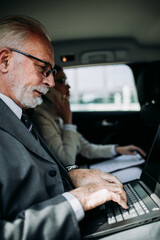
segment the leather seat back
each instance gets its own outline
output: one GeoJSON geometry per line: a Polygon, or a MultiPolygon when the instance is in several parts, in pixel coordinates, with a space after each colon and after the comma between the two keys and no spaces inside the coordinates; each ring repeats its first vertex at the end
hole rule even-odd
{"type": "Polygon", "coordinates": [[[141,109],[140,113],[142,118],[145,123],[145,124],[150,125],[158,126],[160,122],[160,61],[156,61],[156,62],[149,63],[145,68],[140,74],[138,78],[137,90],[138,94],[138,98],[140,103],[141,109]]]}

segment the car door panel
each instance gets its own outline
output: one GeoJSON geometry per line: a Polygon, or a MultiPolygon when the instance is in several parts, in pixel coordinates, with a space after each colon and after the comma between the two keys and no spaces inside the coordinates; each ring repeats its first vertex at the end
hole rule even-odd
{"type": "Polygon", "coordinates": [[[73,112],[73,121],[78,127],[78,131],[87,139],[92,143],[103,144],[117,144],[121,145],[134,144],[143,147],[147,151],[147,143],[145,133],[145,128],[141,120],[140,115],[138,111],[126,112],[116,111],[118,112],[73,112]]]}

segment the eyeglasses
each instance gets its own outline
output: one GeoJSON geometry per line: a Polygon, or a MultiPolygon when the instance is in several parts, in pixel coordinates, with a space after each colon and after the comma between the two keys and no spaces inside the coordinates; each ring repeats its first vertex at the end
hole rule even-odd
{"type": "Polygon", "coordinates": [[[54,77],[55,77],[55,76],[57,72],[57,70],[53,68],[51,64],[38,58],[31,55],[27,53],[20,51],[16,49],[11,48],[11,49],[8,50],[13,51],[21,54],[28,57],[38,61],[45,64],[44,66],[37,65],[40,67],[41,67],[42,71],[41,73],[46,77],[47,77],[52,73],[54,77]]]}

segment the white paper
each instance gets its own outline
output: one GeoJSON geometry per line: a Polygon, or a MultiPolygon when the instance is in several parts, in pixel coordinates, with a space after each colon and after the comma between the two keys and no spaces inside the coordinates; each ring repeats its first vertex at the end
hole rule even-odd
{"type": "Polygon", "coordinates": [[[145,161],[138,153],[135,155],[123,155],[113,158],[110,160],[105,160],[99,163],[94,164],[90,165],[90,168],[93,169],[97,168],[103,171],[108,172],[112,172],[123,169],[135,166],[138,166],[144,163],[145,161]]]}

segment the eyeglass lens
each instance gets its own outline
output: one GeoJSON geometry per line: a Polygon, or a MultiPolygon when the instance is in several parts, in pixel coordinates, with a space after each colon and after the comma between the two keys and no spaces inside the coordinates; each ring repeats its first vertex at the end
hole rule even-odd
{"type": "Polygon", "coordinates": [[[55,78],[56,73],[57,73],[56,69],[53,68],[48,64],[44,66],[42,73],[45,77],[48,77],[50,75],[51,71],[52,73],[55,78]]]}

